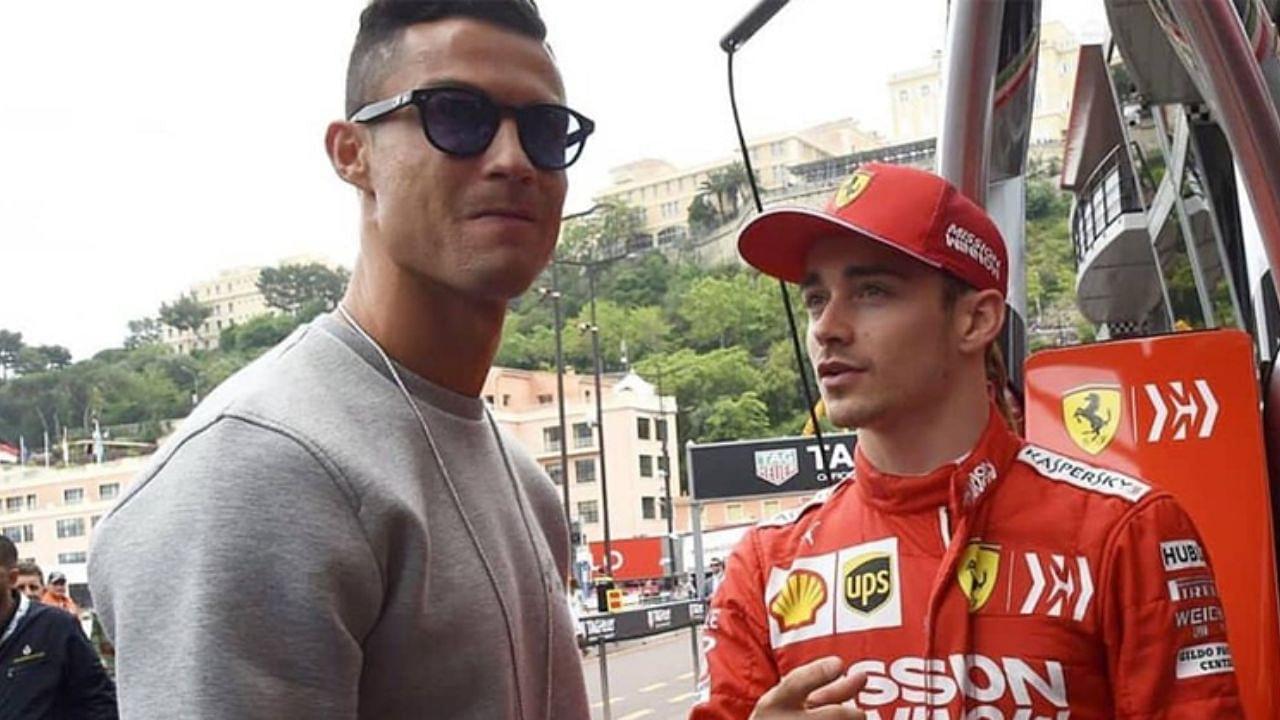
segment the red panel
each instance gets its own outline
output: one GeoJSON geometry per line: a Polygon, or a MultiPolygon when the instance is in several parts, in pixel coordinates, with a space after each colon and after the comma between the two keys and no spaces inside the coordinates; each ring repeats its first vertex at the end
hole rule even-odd
{"type": "Polygon", "coordinates": [[[1173,493],[1195,521],[1211,554],[1228,620],[1228,629],[1240,686],[1250,718],[1280,718],[1280,638],[1271,503],[1256,369],[1250,337],[1233,329],[1129,340],[1041,352],[1027,360],[1026,433],[1030,441],[1072,456],[1133,474],[1173,493]]]}
{"type": "MultiPolygon", "coordinates": [[[[664,553],[664,539],[659,537],[612,539],[611,544],[613,559],[611,576],[616,580],[632,580],[664,577],[665,571],[662,561],[664,553]]],[[[604,542],[590,542],[593,568],[598,570],[602,565],[604,542]]]]}

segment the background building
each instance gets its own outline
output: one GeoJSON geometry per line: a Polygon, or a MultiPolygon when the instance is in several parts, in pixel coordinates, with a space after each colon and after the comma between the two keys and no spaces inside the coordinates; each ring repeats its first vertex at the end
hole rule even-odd
{"type": "Polygon", "coordinates": [[[149,455],[67,468],[47,468],[36,466],[7,466],[0,470],[0,531],[17,544],[19,558],[37,561],[47,578],[49,572],[57,570],[66,574],[71,589],[78,601],[86,598],[87,575],[86,564],[93,531],[99,520],[124,493],[149,459],[149,455]]]}
{"type": "MultiPolygon", "coordinates": [[[[1073,93],[1079,42],[1066,26],[1058,22],[1041,23],[1031,139],[1033,144],[1060,143],[1068,124],[1071,98],[1073,93]]],[[[888,84],[892,124],[892,138],[895,143],[906,143],[936,137],[942,110],[942,54],[937,52],[927,65],[894,73],[888,84]]]]}
{"type": "MultiPolygon", "coordinates": [[[[596,202],[620,202],[643,211],[643,232],[651,236],[657,245],[664,246],[688,235],[688,209],[714,174],[728,170],[740,159],[736,155],[700,165],[681,168],[662,160],[643,159],[612,169],[612,185],[594,198],[596,202]]],[[[877,135],[862,129],[855,120],[843,119],[802,130],[757,138],[748,142],[749,153],[762,190],[767,191],[785,187],[791,183],[789,166],[881,146],[885,142],[877,135]]]]}
{"type": "MultiPolygon", "coordinates": [[[[180,331],[168,326],[163,327],[163,341],[182,354],[198,349],[216,348],[222,331],[235,325],[242,324],[254,318],[277,311],[268,305],[257,284],[263,266],[243,266],[220,271],[213,279],[193,285],[186,293],[211,310],[211,314],[197,331],[180,331]]],[[[316,256],[302,255],[285,259],[278,265],[301,265],[315,263],[331,266],[329,262],[316,256]]]]}
{"type": "MultiPolygon", "coordinates": [[[[560,487],[569,482],[571,518],[579,521],[586,541],[603,540],[603,510],[593,377],[568,371],[564,378],[568,438],[561,438],[556,397],[556,373],[495,368],[491,370],[482,392],[493,408],[495,419],[517,438],[560,487]],[[561,468],[561,443],[568,449],[568,468],[561,468]]],[[[624,538],[667,535],[664,474],[671,472],[671,494],[679,494],[679,443],[674,431],[677,406],[675,396],[658,397],[655,387],[634,373],[603,378],[603,407],[611,538],[624,538]]]]}

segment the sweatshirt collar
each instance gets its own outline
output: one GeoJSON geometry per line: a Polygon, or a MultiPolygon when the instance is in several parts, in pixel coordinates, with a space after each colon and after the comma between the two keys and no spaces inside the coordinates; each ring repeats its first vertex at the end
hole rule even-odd
{"type": "Polygon", "coordinates": [[[973,449],[959,460],[945,464],[924,475],[896,475],[879,471],[865,455],[860,446],[855,449],[856,486],[866,502],[880,511],[893,514],[907,514],[934,510],[938,507],[949,507],[956,515],[970,511],[1006,470],[1022,445],[1021,439],[1010,430],[993,402],[990,407],[986,427],[973,449]]]}

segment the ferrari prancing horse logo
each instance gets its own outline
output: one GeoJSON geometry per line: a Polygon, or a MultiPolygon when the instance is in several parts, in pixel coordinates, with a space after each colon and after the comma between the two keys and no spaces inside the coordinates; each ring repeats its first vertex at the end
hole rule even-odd
{"type": "Polygon", "coordinates": [[[1098,385],[1089,385],[1071,391],[1062,397],[1063,417],[1068,434],[1078,447],[1092,455],[1100,454],[1114,438],[1121,419],[1122,397],[1120,388],[1116,386],[1098,385]]]}
{"type": "Polygon", "coordinates": [[[957,569],[957,579],[962,591],[969,601],[970,612],[976,612],[984,606],[990,597],[998,576],[1000,556],[999,545],[992,545],[971,541],[962,554],[957,569]]]}
{"type": "Polygon", "coordinates": [[[860,169],[848,177],[839,187],[833,204],[836,210],[843,208],[855,200],[868,186],[872,178],[872,172],[860,169]]]}

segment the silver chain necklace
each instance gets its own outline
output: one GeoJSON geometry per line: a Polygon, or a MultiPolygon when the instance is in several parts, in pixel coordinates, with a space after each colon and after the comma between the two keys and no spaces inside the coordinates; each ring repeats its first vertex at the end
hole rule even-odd
{"type": "MultiPolygon", "coordinates": [[[[525,718],[518,659],[516,655],[516,636],[512,618],[513,614],[498,583],[497,576],[466,510],[426,420],[388,355],[351,315],[343,304],[339,303],[336,308],[349,326],[377,353],[417,420],[451,499],[462,521],[480,560],[501,612],[509,644],[519,717],[525,718]]],[[[518,511],[535,556],[541,566],[544,559],[539,555],[540,547],[530,524],[522,490],[514,472],[512,464],[494,418],[486,405],[484,412],[494,436],[516,499],[518,511]]],[[[545,569],[540,568],[539,576],[542,584],[546,633],[545,687],[545,718],[550,718],[552,697],[553,623],[552,592],[545,569]]]]}

